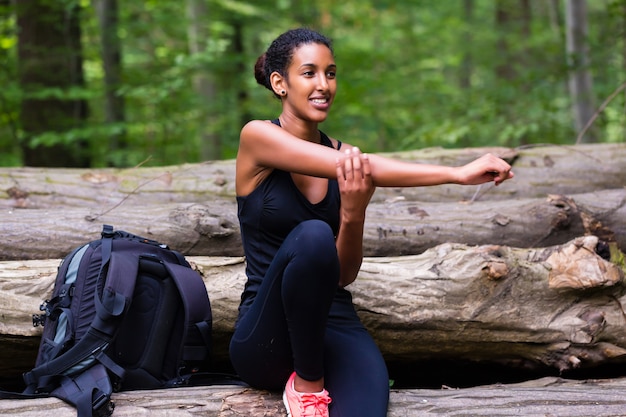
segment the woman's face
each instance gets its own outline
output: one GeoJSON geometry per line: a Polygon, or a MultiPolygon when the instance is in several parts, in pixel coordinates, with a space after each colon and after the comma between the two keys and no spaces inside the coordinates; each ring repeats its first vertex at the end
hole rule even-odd
{"type": "Polygon", "coordinates": [[[287,70],[287,76],[285,80],[286,94],[283,104],[285,110],[289,111],[301,119],[318,123],[325,120],[332,104],[336,93],[336,66],[333,55],[329,48],[324,45],[316,43],[303,44],[294,51],[292,61],[287,70]]]}

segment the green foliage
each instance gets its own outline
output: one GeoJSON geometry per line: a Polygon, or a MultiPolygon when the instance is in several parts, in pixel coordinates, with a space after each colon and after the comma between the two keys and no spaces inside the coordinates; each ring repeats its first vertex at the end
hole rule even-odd
{"type": "MultiPolygon", "coordinates": [[[[85,88],[44,88],[29,94],[29,98],[83,99],[89,102],[90,116],[86,125],[63,132],[46,132],[30,139],[30,146],[88,142],[94,166],[163,165],[202,161],[207,135],[219,137],[221,158],[235,157],[240,126],[249,118],[273,118],[280,112],[280,103],[265,89],[257,85],[252,74],[253,63],[275,37],[288,28],[304,25],[319,29],[334,40],[338,71],[338,94],[333,111],[322,127],[331,135],[370,152],[404,150],[433,146],[457,147],[474,146],[516,146],[532,143],[573,143],[576,138],[570,111],[562,20],[556,28],[544,0],[530,1],[533,6],[529,32],[526,36],[512,24],[502,31],[494,24],[496,1],[475,0],[472,17],[465,16],[462,2],[422,0],[345,0],[339,3],[328,0],[204,0],[208,11],[204,28],[208,35],[202,51],[190,53],[186,2],[167,0],[119,1],[119,32],[123,55],[122,82],[115,93],[125,99],[125,121],[107,124],[104,111],[104,74],[100,52],[100,34],[92,2],[82,0],[83,65],[87,79],[85,88]],[[199,96],[193,85],[199,76],[205,76],[214,86],[210,102],[199,96]],[[515,76],[504,80],[498,77],[496,69],[507,64],[515,76]],[[112,146],[113,138],[124,135],[124,146],[112,146]],[[500,41],[508,44],[508,56],[498,48],[500,41]]],[[[612,0],[605,2],[589,2],[589,36],[595,96],[598,106],[623,83],[625,0],[612,0]]],[[[18,84],[17,30],[11,7],[3,2],[0,10],[0,165],[21,165],[20,104],[24,95],[18,84]]],[[[623,142],[626,135],[623,93],[610,102],[595,122],[605,142],[623,142]]]]}

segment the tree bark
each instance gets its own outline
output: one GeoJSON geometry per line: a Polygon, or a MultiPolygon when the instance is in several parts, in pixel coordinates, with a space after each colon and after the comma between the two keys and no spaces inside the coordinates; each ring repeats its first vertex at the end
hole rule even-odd
{"type": "MultiPolygon", "coordinates": [[[[399,390],[392,389],[387,417],[424,416],[448,416],[471,415],[475,417],[512,415],[524,417],[547,416],[553,415],[575,417],[605,417],[623,415],[626,403],[623,393],[626,386],[626,379],[584,382],[554,378],[546,378],[521,384],[485,386],[461,389],[421,389],[399,390]]],[[[186,417],[211,415],[217,417],[264,417],[286,415],[280,394],[231,386],[182,388],[163,390],[122,392],[113,394],[112,398],[115,404],[114,417],[134,417],[138,415],[149,415],[153,417],[186,417]]],[[[52,415],[59,417],[76,417],[76,410],[62,401],[54,398],[22,400],[4,400],[0,402],[0,414],[18,417],[45,417],[52,415]]]]}
{"type": "MultiPolygon", "coordinates": [[[[626,249],[626,188],[569,196],[551,195],[545,198],[492,201],[441,203],[407,201],[403,200],[373,203],[368,207],[364,233],[364,251],[366,256],[390,256],[419,254],[427,249],[446,242],[453,242],[471,245],[495,244],[519,247],[549,246],[563,243],[575,237],[588,233],[600,235],[604,240],[617,242],[622,251],[626,249]]],[[[99,237],[102,224],[111,224],[120,229],[165,243],[184,254],[194,256],[239,256],[243,255],[235,202],[233,198],[215,198],[206,204],[194,203],[168,203],[112,207],[108,212],[106,208],[65,208],[13,210],[6,212],[0,225],[0,260],[61,258],[77,246],[99,237]]]]}
{"type": "Polygon", "coordinates": [[[124,166],[127,162],[124,156],[125,150],[128,146],[127,142],[125,125],[126,117],[124,96],[119,92],[122,85],[122,45],[118,34],[119,30],[119,9],[117,0],[92,0],[92,4],[96,12],[100,33],[101,54],[104,77],[105,102],[104,106],[105,124],[116,127],[115,131],[109,135],[109,152],[111,156],[106,162],[113,165],[124,166]]]}
{"type": "MultiPolygon", "coordinates": [[[[626,326],[623,254],[612,247],[613,263],[596,254],[607,252],[595,235],[576,239],[566,244],[540,249],[524,249],[493,245],[475,247],[457,244],[440,245],[420,255],[402,257],[366,258],[356,281],[349,287],[358,313],[388,361],[407,364],[430,360],[467,361],[501,365],[510,369],[570,371],[576,369],[592,369],[603,365],[623,362],[626,357],[626,326]]],[[[0,374],[19,375],[25,370],[24,363],[33,360],[41,329],[31,327],[31,315],[36,313],[39,305],[52,291],[58,260],[41,261],[13,261],[0,263],[0,304],[4,306],[3,319],[0,325],[0,374]]],[[[213,313],[214,361],[219,364],[228,363],[228,347],[245,278],[244,258],[190,257],[190,261],[203,275],[211,301],[213,313]]]]}
{"type": "MultiPolygon", "coordinates": [[[[0,209],[23,208],[80,207],[94,207],[101,211],[118,209],[118,213],[129,205],[147,206],[169,202],[204,203],[216,197],[234,197],[234,160],[227,160],[177,166],[124,169],[84,169],[0,168],[0,209]]],[[[529,198],[545,198],[549,193],[566,195],[586,193],[604,189],[623,188],[626,183],[626,144],[590,144],[592,145],[531,147],[522,149],[496,148],[444,149],[437,148],[384,154],[391,157],[407,161],[455,166],[467,163],[487,152],[500,155],[512,164],[515,178],[495,188],[491,185],[473,186],[447,185],[411,188],[377,188],[372,202],[392,201],[467,202],[505,200],[529,198]]]]}
{"type": "MultiPolygon", "coordinates": [[[[587,0],[568,0],[565,2],[566,8],[566,46],[567,60],[570,70],[570,75],[568,84],[572,107],[574,126],[577,132],[581,132],[594,113],[594,102],[592,73],[589,68],[590,63],[587,16],[587,0]]],[[[597,129],[593,128],[582,137],[582,141],[588,143],[597,141],[597,129]]]]}
{"type": "Polygon", "coordinates": [[[526,0],[519,0],[515,2],[500,0],[495,1],[495,24],[498,35],[496,46],[500,60],[495,67],[495,73],[500,82],[506,84],[511,82],[519,77],[518,71],[513,63],[523,63],[528,60],[525,48],[522,50],[511,45],[512,34],[517,34],[516,40],[522,39],[527,45],[530,34],[531,22],[530,3],[526,0]]]}
{"type": "Polygon", "coordinates": [[[80,16],[80,6],[76,3],[69,5],[62,2],[17,0],[15,4],[17,14],[19,75],[22,98],[20,113],[21,128],[27,139],[22,141],[23,163],[28,166],[71,167],[85,167],[90,164],[84,149],[86,145],[83,139],[74,140],[71,145],[64,144],[57,138],[50,146],[33,141],[37,136],[49,132],[55,132],[61,135],[74,128],[80,127],[87,117],[87,100],[59,97],[57,89],[67,93],[67,89],[83,87],[85,83],[82,62],[80,16]],[[47,98],[40,96],[48,92],[47,98]]]}
{"type": "MultiPolygon", "coordinates": [[[[217,93],[218,85],[214,75],[215,71],[210,71],[205,64],[198,66],[192,78],[195,93],[199,100],[199,111],[203,116],[203,121],[200,133],[201,138],[200,151],[202,160],[214,160],[221,158],[221,144],[220,135],[215,131],[216,118],[212,110],[212,103],[219,102],[217,93]]],[[[207,47],[210,41],[211,33],[208,27],[211,16],[208,4],[205,0],[186,0],[188,42],[190,55],[200,62],[206,61],[207,47]]]]}
{"type": "Polygon", "coordinates": [[[462,17],[464,28],[462,32],[462,37],[459,41],[468,46],[464,48],[463,56],[458,78],[459,78],[459,87],[463,90],[469,90],[472,86],[472,77],[474,70],[472,49],[473,39],[473,32],[471,28],[474,21],[474,0],[463,0],[463,13],[462,17]]]}

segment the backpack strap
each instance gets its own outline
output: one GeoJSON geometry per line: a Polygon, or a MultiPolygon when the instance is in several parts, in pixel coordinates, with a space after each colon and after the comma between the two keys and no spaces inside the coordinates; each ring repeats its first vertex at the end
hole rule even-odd
{"type": "Polygon", "coordinates": [[[112,339],[132,300],[139,264],[137,255],[128,256],[108,250],[108,270],[102,296],[95,295],[96,315],[84,337],[74,346],[58,357],[35,368],[23,375],[27,387],[24,394],[31,394],[48,391],[51,395],[76,405],[80,417],[88,417],[92,415],[107,416],[112,389],[106,368],[119,376],[123,377],[123,369],[115,364],[103,353],[112,339]],[[60,380],[62,386],[51,391],[49,387],[57,386],[60,380]],[[83,369],[77,376],[73,377],[74,370],[83,369]],[[89,413],[85,415],[87,408],[88,401],[90,405],[89,413]]]}
{"type": "MultiPolygon", "coordinates": [[[[211,308],[207,291],[204,282],[197,272],[187,266],[177,264],[168,262],[164,262],[165,267],[177,286],[182,299],[185,317],[185,323],[196,326],[205,344],[204,346],[183,346],[183,360],[205,360],[210,353],[212,316],[211,308]]],[[[187,335],[187,325],[184,330],[184,334],[187,335]]],[[[182,337],[183,344],[187,337],[182,337]]]]}
{"type": "Polygon", "coordinates": [[[63,376],[60,381],[60,386],[51,393],[52,396],[65,400],[76,407],[78,417],[107,417],[112,415],[115,405],[110,399],[112,391],[111,383],[106,368],[100,364],[96,364],[78,375],[74,378],[63,376]]]}
{"type": "Polygon", "coordinates": [[[65,353],[56,358],[37,367],[24,375],[24,379],[27,385],[37,384],[39,389],[43,387],[37,382],[47,376],[59,375],[71,371],[72,367],[97,354],[105,349],[113,336],[122,317],[130,302],[135,284],[138,267],[138,259],[135,255],[131,257],[111,252],[108,272],[102,296],[95,295],[96,315],[85,336],[74,346],[65,353]]]}
{"type": "Polygon", "coordinates": [[[101,297],[96,296],[95,300],[96,312],[96,317],[90,327],[112,336],[117,328],[118,322],[112,323],[109,321],[114,318],[119,320],[127,310],[131,302],[135,286],[139,263],[139,257],[133,254],[112,252],[110,256],[108,272],[101,297]]]}

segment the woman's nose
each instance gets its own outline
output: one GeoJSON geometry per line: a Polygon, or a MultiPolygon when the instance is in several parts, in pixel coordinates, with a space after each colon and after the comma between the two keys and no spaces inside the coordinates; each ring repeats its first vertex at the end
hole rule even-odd
{"type": "Polygon", "coordinates": [[[329,85],[326,75],[327,74],[323,74],[318,77],[318,89],[321,90],[327,90],[329,85]]]}

